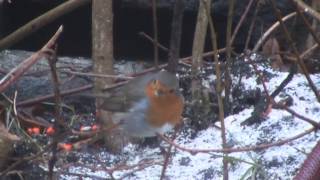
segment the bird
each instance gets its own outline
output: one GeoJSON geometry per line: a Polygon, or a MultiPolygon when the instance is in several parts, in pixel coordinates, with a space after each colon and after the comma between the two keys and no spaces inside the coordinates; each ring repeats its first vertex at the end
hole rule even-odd
{"type": "Polygon", "coordinates": [[[113,123],[117,124],[119,128],[123,130],[125,134],[131,137],[137,138],[153,137],[157,136],[157,133],[163,134],[171,130],[182,121],[182,114],[184,106],[184,99],[179,90],[179,82],[176,76],[172,73],[165,70],[157,72],[149,73],[133,79],[123,86],[113,89],[103,96],[103,102],[99,107],[100,109],[113,112],[111,118],[113,123]]]}

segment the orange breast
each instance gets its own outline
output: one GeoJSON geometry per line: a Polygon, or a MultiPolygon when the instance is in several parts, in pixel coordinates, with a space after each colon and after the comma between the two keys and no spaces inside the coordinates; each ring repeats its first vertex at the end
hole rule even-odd
{"type": "Polygon", "coordinates": [[[162,126],[167,123],[174,125],[178,124],[181,120],[181,116],[183,111],[184,104],[183,103],[183,98],[175,93],[173,90],[167,87],[159,82],[155,83],[157,84],[152,84],[146,87],[146,94],[149,99],[149,101],[150,105],[146,115],[148,120],[150,124],[156,127],[158,127],[162,126]]]}

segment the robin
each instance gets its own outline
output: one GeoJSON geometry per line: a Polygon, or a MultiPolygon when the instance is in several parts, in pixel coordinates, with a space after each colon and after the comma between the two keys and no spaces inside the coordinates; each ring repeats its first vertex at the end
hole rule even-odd
{"type": "Polygon", "coordinates": [[[112,121],[118,125],[128,135],[132,137],[154,137],[158,132],[162,134],[172,129],[173,127],[181,122],[181,116],[184,105],[184,100],[178,89],[179,87],[178,80],[175,75],[167,71],[160,71],[156,73],[150,73],[134,79],[129,82],[125,85],[108,92],[109,96],[104,96],[104,101],[100,107],[101,109],[113,112],[112,121]]]}

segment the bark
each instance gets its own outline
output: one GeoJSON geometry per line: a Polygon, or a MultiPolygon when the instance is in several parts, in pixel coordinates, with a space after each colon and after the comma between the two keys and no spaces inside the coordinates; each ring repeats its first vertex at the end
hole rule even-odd
{"type": "MultiPolygon", "coordinates": [[[[93,0],[92,3],[92,56],[94,63],[94,73],[103,74],[113,74],[113,13],[112,4],[113,4],[111,0],[93,0]]],[[[113,131],[109,131],[104,134],[104,139],[107,147],[110,151],[115,152],[120,151],[119,141],[120,137],[113,131]]],[[[102,121],[103,125],[107,129],[113,125],[111,117],[112,116],[111,112],[106,111],[97,108],[97,118],[102,121]]],[[[95,92],[99,94],[106,85],[110,85],[112,83],[110,78],[95,78],[95,92]]],[[[96,107],[99,107],[100,104],[103,103],[101,99],[96,99],[96,107]]]]}
{"type": "Polygon", "coordinates": [[[168,69],[171,72],[175,73],[177,68],[179,56],[180,54],[180,46],[181,42],[182,26],[183,17],[184,7],[184,0],[176,0],[174,8],[172,23],[171,30],[170,48],[169,52],[168,69]]]}
{"type": "Polygon", "coordinates": [[[211,0],[200,1],[197,19],[196,27],[194,37],[192,52],[192,78],[191,87],[193,103],[192,103],[195,114],[200,115],[194,119],[193,125],[198,129],[202,129],[208,127],[209,121],[208,114],[210,110],[209,100],[209,96],[203,93],[205,92],[202,86],[200,75],[202,64],[203,54],[205,43],[206,33],[207,35],[208,19],[206,9],[206,4],[211,4],[211,0]]]}
{"type": "MultiPolygon", "coordinates": [[[[201,81],[195,77],[197,77],[200,73],[200,69],[202,65],[202,56],[204,49],[206,33],[207,33],[208,19],[205,10],[205,5],[203,1],[200,1],[199,9],[197,18],[197,22],[194,37],[192,52],[192,74],[195,79],[192,80],[192,92],[193,98],[197,98],[198,97],[197,93],[198,95],[200,88],[201,83],[198,81],[201,81]]],[[[211,4],[211,0],[206,0],[206,3],[211,4]]]]}

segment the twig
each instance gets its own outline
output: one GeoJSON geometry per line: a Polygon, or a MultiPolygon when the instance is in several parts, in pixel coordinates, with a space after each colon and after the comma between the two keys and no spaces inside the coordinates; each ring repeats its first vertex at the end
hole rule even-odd
{"type": "Polygon", "coordinates": [[[294,64],[290,66],[289,73],[287,76],[273,92],[272,91],[271,97],[274,98],[282,91],[293,78],[295,73],[297,72],[297,68],[296,64],[294,64]]]}
{"type": "Polygon", "coordinates": [[[293,0],[295,3],[303,9],[306,10],[303,12],[305,12],[317,19],[319,22],[320,20],[320,14],[315,10],[303,2],[304,1],[298,0],[293,0]]]}
{"type": "Polygon", "coordinates": [[[88,3],[92,1],[90,0],[69,0],[53,9],[38,17],[34,19],[28,23],[4,38],[0,40],[0,50],[7,48],[11,46],[25,37],[31,33],[35,32],[36,31],[42,27],[50,23],[56,19],[67,13],[68,13],[79,7],[88,3]]]}
{"type": "MultiPolygon", "coordinates": [[[[34,104],[48,100],[53,98],[55,96],[52,94],[48,95],[46,95],[44,96],[38,97],[20,102],[16,103],[18,107],[32,105],[30,104],[34,104]]],[[[88,90],[93,88],[93,85],[89,84],[91,85],[86,85],[81,87],[72,89],[70,90],[62,91],[61,94],[62,97],[74,94],[88,90]]],[[[153,67],[151,68],[145,69],[145,70],[139,73],[134,73],[124,76],[127,77],[136,77],[147,73],[150,72],[156,71],[157,70],[153,67]]],[[[124,82],[120,82],[108,87],[107,87],[102,90],[107,90],[118,87],[127,83],[129,81],[122,81],[124,82]]],[[[211,56],[215,53],[214,51],[210,51],[203,54],[203,57],[207,57],[211,56]]],[[[179,59],[179,61],[184,62],[190,61],[192,57],[190,56],[191,57],[187,57],[179,59]]],[[[166,63],[161,65],[160,64],[159,68],[165,68],[168,64],[166,63]]],[[[225,48],[221,48],[223,49],[216,50],[219,51],[216,53],[221,53],[225,51],[225,48]]]]}
{"type": "Polygon", "coordinates": [[[306,56],[310,56],[308,55],[312,53],[311,52],[315,50],[315,49],[319,47],[319,44],[314,44],[313,46],[306,50],[302,53],[301,52],[300,58],[302,59],[306,59],[306,56]]]}
{"type": "Polygon", "coordinates": [[[164,136],[162,135],[160,136],[161,138],[162,139],[169,144],[173,145],[173,146],[182,151],[188,152],[193,155],[199,153],[213,153],[211,152],[220,153],[230,153],[243,152],[252,151],[261,150],[276,146],[280,146],[284,144],[288,143],[292,141],[300,138],[306,135],[311,133],[311,132],[315,131],[315,128],[313,127],[301,133],[289,138],[272,143],[267,143],[259,145],[253,146],[241,147],[237,148],[233,148],[213,149],[201,149],[189,148],[183,147],[170,140],[164,136]]]}
{"type": "Polygon", "coordinates": [[[320,125],[319,123],[304,116],[300,114],[299,114],[285,105],[278,103],[277,103],[274,101],[272,102],[275,107],[278,108],[285,110],[294,116],[300,119],[309,123],[314,126],[315,129],[320,129],[320,125]]]}
{"type": "Polygon", "coordinates": [[[106,78],[121,79],[128,80],[133,79],[133,77],[118,75],[109,75],[105,74],[89,73],[77,72],[75,71],[68,70],[64,71],[61,71],[65,73],[81,76],[94,77],[106,78]]]}
{"type": "Polygon", "coordinates": [[[157,9],[156,0],[152,0],[152,8],[153,20],[153,24],[154,40],[154,56],[155,68],[158,69],[159,69],[158,64],[159,66],[159,60],[158,43],[158,27],[157,23],[158,25],[157,16],[157,9]]]}
{"type": "MultiPolygon", "coordinates": [[[[172,145],[169,145],[168,149],[167,147],[166,155],[164,160],[163,167],[161,173],[160,180],[163,180],[165,177],[165,172],[168,166],[169,162],[169,160],[172,154],[171,155],[172,145]]],[[[177,136],[178,132],[178,129],[175,129],[172,139],[173,140],[175,140],[177,136]]]]}
{"type": "Polygon", "coordinates": [[[271,3],[273,8],[275,12],[279,22],[283,30],[287,40],[289,41],[290,45],[293,50],[293,52],[297,59],[298,64],[302,70],[302,71],[306,78],[310,86],[316,97],[319,103],[320,101],[320,94],[317,89],[317,88],[314,84],[303,61],[301,59],[298,50],[295,45],[291,36],[287,28],[284,24],[282,19],[280,10],[277,8],[274,0],[271,0],[271,3]]]}
{"type": "Polygon", "coordinates": [[[259,1],[261,0],[257,0],[256,3],[257,4],[255,9],[251,24],[250,25],[247,37],[245,44],[245,46],[244,50],[247,50],[250,42],[251,41],[251,37],[253,30],[255,26],[255,24],[257,17],[258,12],[260,8],[259,1]]]}
{"type": "MultiPolygon", "coordinates": [[[[319,46],[320,44],[320,40],[317,35],[315,31],[315,30],[312,29],[312,26],[308,21],[302,12],[302,10],[298,5],[295,0],[291,0],[294,5],[295,3],[296,9],[296,11],[303,21],[306,26],[308,30],[311,34],[314,39],[317,43],[319,46]]],[[[320,20],[319,18],[318,20],[320,20]]]]}
{"type": "MultiPolygon", "coordinates": [[[[304,61],[308,60],[310,58],[308,58],[312,52],[312,51],[316,50],[319,46],[320,45],[316,43],[316,44],[313,45],[313,46],[301,53],[300,58],[304,61]]],[[[295,58],[290,56],[286,56],[286,59],[290,60],[288,61],[292,61],[296,62],[298,60],[295,58]]]]}
{"type": "Polygon", "coordinates": [[[16,82],[28,69],[45,55],[46,55],[46,51],[51,48],[56,41],[60,35],[63,29],[63,26],[60,26],[59,28],[49,41],[38,51],[22,62],[16,67],[13,69],[5,76],[0,80],[0,93],[7,89],[10,85],[16,82]]]}
{"type": "Polygon", "coordinates": [[[158,42],[156,42],[154,38],[153,40],[150,36],[143,32],[140,32],[139,35],[145,38],[154,44],[156,43],[157,46],[162,50],[166,52],[170,51],[169,50],[169,49],[164,46],[158,42]]]}
{"type": "Polygon", "coordinates": [[[55,114],[54,129],[56,130],[56,134],[53,137],[52,153],[51,157],[48,162],[49,173],[48,174],[49,179],[53,180],[54,178],[53,173],[53,169],[57,160],[57,154],[58,148],[57,150],[58,144],[58,138],[57,134],[58,134],[63,131],[66,126],[62,116],[62,103],[60,91],[59,86],[59,82],[58,78],[56,65],[57,59],[57,44],[56,44],[53,49],[51,56],[49,56],[48,61],[49,67],[50,65],[51,75],[52,81],[54,94],[55,104],[55,114]]]}
{"type": "MultiPolygon", "coordinates": [[[[209,57],[215,54],[215,52],[214,51],[210,51],[202,54],[202,58],[209,57]]],[[[143,32],[138,33],[143,37],[144,37],[148,40],[152,42],[154,42],[154,40],[148,35],[143,32]]],[[[186,62],[192,60],[192,56],[188,56],[190,57],[181,58],[180,57],[179,62],[186,62]]],[[[170,51],[166,47],[159,43],[158,42],[158,47],[164,51],[166,52],[170,51]]],[[[226,48],[222,48],[217,50],[219,55],[219,53],[222,53],[226,51],[226,48]]],[[[167,64],[164,64],[160,66],[162,68],[167,66],[167,64]]],[[[148,70],[153,69],[155,68],[151,68],[148,70]]]]}
{"type": "MultiPolygon", "coordinates": [[[[224,121],[224,114],[226,110],[224,109],[229,109],[230,107],[230,100],[232,81],[230,73],[231,60],[232,42],[232,32],[233,16],[234,10],[235,0],[228,0],[229,7],[228,8],[227,26],[226,33],[226,65],[224,73],[225,73],[225,79],[224,77],[225,87],[224,86],[225,93],[225,97],[223,101],[222,98],[222,94],[221,79],[217,79],[218,82],[217,87],[218,94],[219,113],[219,117],[221,124],[221,135],[223,144],[223,148],[227,147],[226,133],[224,121]],[[223,106],[226,105],[225,107],[223,106]]],[[[223,180],[228,180],[229,178],[228,167],[228,154],[226,153],[223,157],[223,180]]],[[[216,57],[216,74],[220,73],[218,69],[220,69],[219,65],[217,63],[218,57],[216,57]]],[[[214,40],[217,41],[216,35],[213,28],[213,24],[211,30],[213,34],[214,32],[214,40]]],[[[216,50],[218,45],[214,45],[214,50],[216,50]]],[[[240,19],[240,21],[238,24],[242,23],[240,19]]],[[[218,78],[218,74],[217,77],[218,78]]]]}
{"type": "MultiPolygon", "coordinates": [[[[17,103],[18,108],[19,107],[23,106],[27,106],[48,100],[54,98],[54,94],[50,94],[48,95],[47,95],[30,99],[17,103]]],[[[70,90],[62,91],[61,94],[62,97],[65,96],[78,93],[83,91],[88,90],[93,88],[94,87],[90,84],[91,85],[86,85],[81,87],[72,89],[70,90]]]]}
{"type": "MultiPolygon", "coordinates": [[[[20,160],[15,162],[9,166],[1,172],[0,173],[0,177],[3,177],[4,176],[13,169],[19,165],[27,161],[31,161],[35,159],[40,157],[41,155],[45,153],[52,147],[53,143],[48,144],[45,148],[44,146],[43,150],[31,156],[21,158],[20,160]]],[[[60,134],[58,138],[58,139],[62,139],[66,137],[69,133],[70,132],[65,132],[61,134],[60,134]]]]}
{"type": "MultiPolygon", "coordinates": [[[[214,27],[212,18],[210,14],[209,6],[211,5],[207,4],[205,6],[206,12],[208,19],[210,32],[211,36],[211,40],[213,47],[213,52],[216,52],[213,57],[214,58],[215,66],[215,70],[217,82],[216,88],[217,92],[217,96],[219,109],[219,120],[221,124],[221,130],[222,146],[223,148],[227,148],[226,132],[224,120],[224,108],[222,96],[222,90],[221,73],[220,68],[217,51],[217,47],[218,47],[217,43],[217,39],[216,32],[214,27]]],[[[223,160],[223,177],[224,179],[228,179],[228,162],[226,157],[224,157],[223,160]]],[[[228,152],[224,152],[227,157],[228,152]]],[[[202,2],[206,3],[205,1],[202,2]]]]}
{"type": "Polygon", "coordinates": [[[237,34],[244,21],[245,17],[246,18],[249,11],[254,1],[255,0],[250,0],[247,6],[246,7],[246,8],[239,21],[235,29],[234,30],[234,31],[231,38],[230,43],[232,45],[237,34]]]}
{"type": "MultiPolygon", "coordinates": [[[[278,28],[280,24],[279,21],[275,23],[274,23],[260,38],[255,46],[252,51],[255,52],[257,52],[262,45],[265,41],[267,39],[268,39],[272,32],[277,28],[278,28]]],[[[294,12],[292,13],[291,13],[282,18],[282,20],[283,22],[288,20],[293,17],[298,13],[294,12]]]]}

